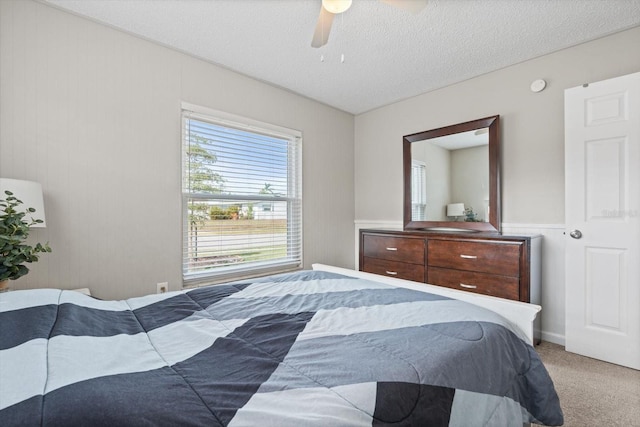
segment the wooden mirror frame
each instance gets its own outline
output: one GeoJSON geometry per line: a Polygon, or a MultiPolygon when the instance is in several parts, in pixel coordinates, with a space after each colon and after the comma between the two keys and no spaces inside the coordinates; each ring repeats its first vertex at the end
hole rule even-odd
{"type": "Polygon", "coordinates": [[[446,231],[445,229],[468,231],[501,232],[500,212],[501,208],[500,191],[500,152],[499,129],[499,115],[480,119],[404,136],[403,141],[403,174],[404,196],[404,230],[436,230],[446,231]],[[411,202],[411,147],[412,143],[448,135],[471,131],[488,127],[489,141],[488,147],[489,155],[489,222],[434,221],[412,221],[411,202]]]}

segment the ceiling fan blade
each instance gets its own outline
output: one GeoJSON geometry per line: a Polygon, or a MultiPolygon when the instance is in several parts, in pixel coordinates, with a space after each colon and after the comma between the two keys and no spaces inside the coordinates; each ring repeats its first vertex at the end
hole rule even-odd
{"type": "Polygon", "coordinates": [[[334,17],[335,15],[327,10],[321,6],[321,9],[314,33],[311,45],[312,47],[316,48],[320,47],[324,45],[328,42],[329,35],[334,17]]]}
{"type": "Polygon", "coordinates": [[[390,5],[410,12],[416,14],[426,7],[428,0],[379,0],[385,3],[390,5]]]}

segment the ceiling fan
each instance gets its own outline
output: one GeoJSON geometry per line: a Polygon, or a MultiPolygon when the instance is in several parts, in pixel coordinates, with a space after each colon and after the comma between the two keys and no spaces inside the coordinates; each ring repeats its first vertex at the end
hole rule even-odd
{"type": "MultiPolygon", "coordinates": [[[[311,46],[315,48],[321,47],[327,43],[334,16],[344,12],[351,6],[353,0],[322,0],[322,4],[319,17],[317,22],[312,41],[311,46]]],[[[418,13],[427,5],[427,0],[379,0],[385,3],[414,13],[418,13]]]]}

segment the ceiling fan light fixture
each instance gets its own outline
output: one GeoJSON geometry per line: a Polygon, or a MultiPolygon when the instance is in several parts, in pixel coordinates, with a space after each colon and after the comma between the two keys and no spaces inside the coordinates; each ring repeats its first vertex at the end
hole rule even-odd
{"type": "Polygon", "coordinates": [[[352,0],[322,0],[322,6],[328,11],[334,14],[338,14],[344,12],[350,8],[352,4],[352,0]]]}

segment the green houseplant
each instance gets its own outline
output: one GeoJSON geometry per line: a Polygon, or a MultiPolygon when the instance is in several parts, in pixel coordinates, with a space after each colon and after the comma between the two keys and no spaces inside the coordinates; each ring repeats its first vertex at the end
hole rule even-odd
{"type": "Polygon", "coordinates": [[[52,251],[47,242],[44,246],[38,242],[34,247],[25,243],[31,228],[34,224],[42,223],[41,219],[25,218],[28,214],[36,212],[33,208],[21,209],[23,202],[15,197],[11,191],[5,191],[6,198],[0,200],[0,291],[7,287],[9,280],[15,280],[30,272],[25,264],[38,261],[40,253],[52,251]]]}

